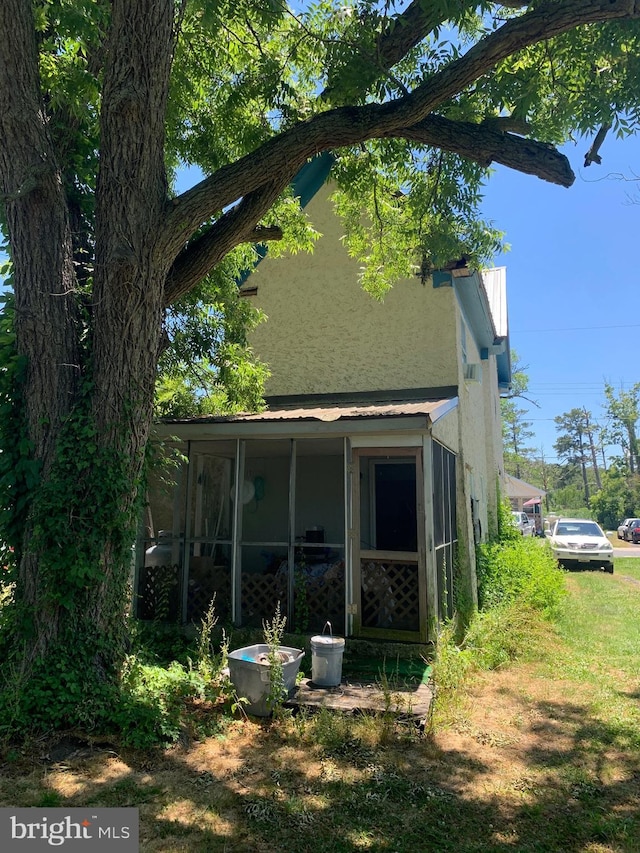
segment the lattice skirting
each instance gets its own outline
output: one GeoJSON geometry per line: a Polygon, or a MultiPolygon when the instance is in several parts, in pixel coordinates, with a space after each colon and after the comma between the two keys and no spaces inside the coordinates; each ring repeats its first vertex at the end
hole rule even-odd
{"type": "Polygon", "coordinates": [[[364,627],[393,629],[398,630],[419,630],[419,601],[418,568],[416,563],[408,563],[389,560],[361,560],[362,611],[362,623],[364,627]]]}
{"type": "Polygon", "coordinates": [[[242,607],[242,624],[251,627],[262,627],[263,620],[272,620],[279,602],[281,614],[286,615],[288,608],[288,586],[286,576],[275,575],[243,574],[241,585],[242,607]]]}
{"type": "Polygon", "coordinates": [[[190,578],[187,593],[187,621],[199,623],[205,615],[213,601],[216,615],[219,621],[227,621],[231,614],[231,581],[229,571],[222,567],[221,571],[213,574],[206,578],[190,578]]]}
{"type": "Polygon", "coordinates": [[[336,633],[343,633],[345,620],[345,592],[344,571],[341,576],[330,580],[318,579],[307,579],[303,586],[297,578],[295,589],[294,623],[296,628],[303,631],[320,632],[328,620],[336,633]]]}
{"type": "Polygon", "coordinates": [[[180,569],[178,565],[171,566],[145,566],[140,571],[138,582],[136,613],[139,619],[166,622],[174,622],[179,620],[181,616],[181,608],[179,582],[180,576],[180,569]]]}
{"type": "MultiPolygon", "coordinates": [[[[326,622],[330,620],[336,631],[343,630],[345,612],[344,603],[345,593],[344,570],[339,575],[330,579],[296,579],[296,588],[294,625],[304,626],[305,630],[320,631],[326,622]]],[[[137,615],[140,619],[163,621],[177,621],[181,618],[180,567],[174,566],[143,567],[140,572],[137,594],[137,615]]],[[[187,591],[187,621],[197,623],[203,618],[215,594],[215,613],[220,621],[229,620],[231,613],[231,580],[230,569],[224,566],[204,567],[196,563],[195,570],[191,571],[187,591]]],[[[279,601],[281,613],[288,614],[288,581],[286,575],[243,574],[241,584],[242,606],[242,625],[262,627],[263,620],[272,619],[279,601]]]]}

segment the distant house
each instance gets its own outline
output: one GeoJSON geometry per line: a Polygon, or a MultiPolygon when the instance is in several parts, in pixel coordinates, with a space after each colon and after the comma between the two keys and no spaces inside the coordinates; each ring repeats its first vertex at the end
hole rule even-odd
{"type": "Polygon", "coordinates": [[[526,512],[534,522],[538,533],[543,532],[543,500],[546,495],[546,491],[523,481],[508,474],[504,474],[504,491],[511,504],[513,510],[526,512]]]}
{"type": "Polygon", "coordinates": [[[263,413],[166,422],[157,426],[159,438],[175,440],[185,457],[175,488],[152,483],[136,584],[139,616],[150,619],[164,614],[187,621],[198,618],[215,593],[218,615],[236,624],[260,626],[280,602],[292,629],[317,632],[329,619],[335,632],[350,636],[425,642],[434,639],[438,620],[451,615],[458,604],[476,599],[474,543],[484,538],[495,513],[503,470],[499,395],[510,383],[505,270],[436,272],[425,284],[420,278],[402,281],[379,304],[359,288],[357,263],[347,255],[325,185],[310,195],[307,213],[322,236],[313,255],[265,259],[242,285],[247,297],[264,310],[269,320],[256,330],[251,345],[273,372],[267,388],[267,409],[263,413]]]}

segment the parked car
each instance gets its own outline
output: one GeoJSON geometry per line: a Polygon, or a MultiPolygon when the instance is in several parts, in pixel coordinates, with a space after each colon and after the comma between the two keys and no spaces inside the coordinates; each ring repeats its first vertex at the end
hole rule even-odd
{"type": "Polygon", "coordinates": [[[633,519],[627,527],[625,531],[625,539],[632,542],[636,544],[640,543],[640,519],[633,519]]]}
{"type": "Polygon", "coordinates": [[[632,527],[637,523],[640,519],[636,518],[631,518],[633,519],[629,519],[628,523],[625,527],[623,533],[623,539],[626,541],[632,541],[631,532],[632,527]]]}
{"type": "Polygon", "coordinates": [[[513,511],[512,515],[515,526],[518,528],[523,536],[535,536],[535,525],[534,523],[525,512],[519,511],[513,511]]]}
{"type": "Polygon", "coordinates": [[[617,535],[618,539],[626,540],[626,532],[627,528],[631,522],[635,520],[634,518],[627,518],[617,527],[617,535]]]}
{"type": "Polygon", "coordinates": [[[549,541],[553,553],[560,565],[566,568],[582,568],[589,567],[600,568],[609,573],[613,574],[613,547],[599,525],[594,521],[586,519],[559,518],[555,523],[550,533],[549,541]]]}

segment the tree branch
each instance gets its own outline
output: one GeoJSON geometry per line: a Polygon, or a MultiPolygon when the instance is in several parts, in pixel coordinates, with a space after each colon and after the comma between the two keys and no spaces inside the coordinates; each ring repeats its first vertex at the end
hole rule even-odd
{"type": "Polygon", "coordinates": [[[409,95],[387,103],[350,107],[340,107],[324,112],[296,125],[263,144],[259,149],[222,168],[176,199],[167,217],[164,232],[160,237],[164,248],[176,255],[204,220],[264,185],[273,182],[282,191],[308,158],[324,151],[384,136],[410,136],[410,129],[421,123],[438,107],[493,68],[499,61],[524,48],[588,23],[640,18],[640,0],[562,0],[542,4],[520,16],[507,21],[497,30],[489,34],[466,53],[426,80],[409,95]]]}
{"type": "Polygon", "coordinates": [[[487,167],[492,163],[496,162],[516,170],[565,187],[570,187],[576,178],[567,158],[550,145],[497,130],[492,122],[473,123],[452,121],[438,115],[431,115],[423,121],[397,134],[390,134],[430,145],[457,154],[487,167]]]}
{"type": "Polygon", "coordinates": [[[236,207],[224,214],[207,231],[190,242],[177,257],[169,273],[165,287],[165,306],[170,305],[186,293],[201,280],[224,258],[226,254],[238,245],[245,242],[262,242],[282,239],[282,231],[276,227],[257,227],[257,223],[273,205],[282,191],[282,185],[278,184],[269,184],[243,199],[236,207]]]}
{"type": "MultiPolygon", "coordinates": [[[[433,115],[410,128],[384,135],[388,137],[398,136],[453,152],[486,166],[496,162],[565,187],[571,186],[575,177],[566,157],[547,144],[504,133],[485,123],[456,122],[433,115]]],[[[165,294],[165,304],[170,304],[184,294],[214,268],[217,263],[234,247],[244,242],[260,242],[281,239],[283,233],[277,228],[255,227],[256,222],[268,211],[282,189],[278,181],[249,197],[224,216],[204,234],[192,241],[178,256],[168,278],[165,294]]]]}
{"type": "Polygon", "coordinates": [[[373,56],[364,56],[360,53],[354,53],[350,62],[341,72],[342,81],[326,87],[321,96],[325,100],[337,103],[350,99],[356,94],[364,94],[376,79],[388,71],[414,47],[450,16],[440,8],[435,8],[421,0],[414,1],[378,35],[373,56]],[[345,79],[353,80],[353,84],[349,86],[344,83],[345,79]]]}
{"type": "Polygon", "coordinates": [[[593,142],[585,156],[584,166],[587,167],[594,163],[600,165],[602,161],[599,151],[605,139],[608,132],[611,127],[611,123],[605,123],[599,129],[593,142]]]}

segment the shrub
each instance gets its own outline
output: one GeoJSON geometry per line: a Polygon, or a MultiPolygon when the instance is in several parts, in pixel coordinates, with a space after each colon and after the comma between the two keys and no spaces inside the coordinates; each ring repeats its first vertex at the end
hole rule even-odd
{"type": "Polygon", "coordinates": [[[565,596],[564,577],[547,545],[535,539],[520,537],[506,542],[483,544],[478,547],[477,562],[479,607],[483,611],[515,603],[522,607],[538,611],[548,619],[556,615],[565,596]]]}
{"type": "Polygon", "coordinates": [[[203,698],[205,693],[205,683],[198,673],[174,661],[168,668],[143,664],[133,657],[128,660],[123,677],[120,704],[113,718],[120,731],[125,745],[141,748],[147,748],[158,745],[166,745],[177,741],[184,727],[183,710],[186,699],[190,697],[203,698]]]}

